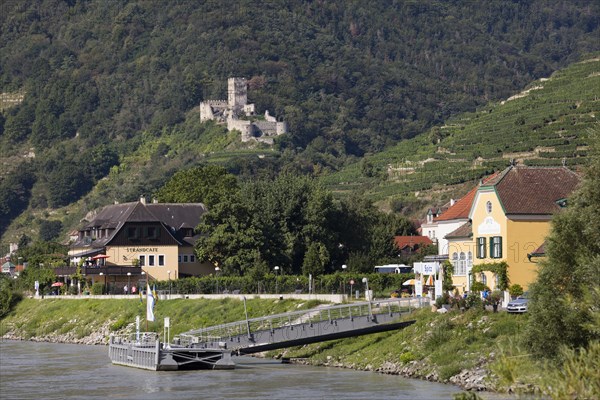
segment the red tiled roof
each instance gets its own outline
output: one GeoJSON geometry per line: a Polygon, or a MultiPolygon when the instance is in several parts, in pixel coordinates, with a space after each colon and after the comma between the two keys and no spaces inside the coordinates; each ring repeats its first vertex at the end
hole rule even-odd
{"type": "MultiPolygon", "coordinates": [[[[478,186],[476,186],[463,197],[454,203],[455,204],[446,210],[446,211],[436,218],[434,218],[434,221],[445,221],[457,219],[468,219],[471,208],[478,186]]],[[[495,173],[483,180],[484,184],[497,176],[499,172],[495,172],[495,173]]]]}
{"type": "Polygon", "coordinates": [[[497,192],[506,214],[553,214],[562,208],[557,202],[570,196],[579,184],[581,179],[579,175],[565,167],[539,167],[511,166],[485,186],[495,186],[497,192]]]}
{"type": "Polygon", "coordinates": [[[399,249],[403,249],[409,247],[412,249],[418,245],[424,245],[424,246],[433,244],[430,238],[426,236],[395,236],[394,240],[396,244],[399,249]]]}

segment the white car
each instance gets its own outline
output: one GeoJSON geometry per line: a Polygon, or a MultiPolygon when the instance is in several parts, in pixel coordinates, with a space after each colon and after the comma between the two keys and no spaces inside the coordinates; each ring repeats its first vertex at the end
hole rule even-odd
{"type": "Polygon", "coordinates": [[[528,303],[529,299],[524,297],[518,297],[518,298],[509,302],[506,308],[506,311],[510,313],[523,313],[527,312],[528,308],[528,303]]]}

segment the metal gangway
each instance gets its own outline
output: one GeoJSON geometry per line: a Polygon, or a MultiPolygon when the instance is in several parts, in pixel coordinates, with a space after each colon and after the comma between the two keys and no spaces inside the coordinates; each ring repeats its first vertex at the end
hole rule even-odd
{"type": "Polygon", "coordinates": [[[400,321],[400,317],[418,308],[429,305],[428,299],[419,298],[394,298],[390,299],[321,307],[249,319],[244,320],[190,331],[180,334],[174,338],[172,345],[182,348],[226,349],[234,354],[241,355],[330,340],[404,328],[416,321],[400,321]]]}

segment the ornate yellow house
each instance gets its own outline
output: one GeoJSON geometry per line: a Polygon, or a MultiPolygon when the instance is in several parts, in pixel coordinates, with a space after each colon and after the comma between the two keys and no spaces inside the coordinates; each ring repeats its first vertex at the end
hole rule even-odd
{"type": "MultiPolygon", "coordinates": [[[[471,270],[473,265],[505,261],[508,265],[508,277],[511,284],[519,284],[525,289],[534,281],[537,273],[536,264],[530,260],[529,254],[534,253],[543,243],[550,230],[550,222],[554,214],[567,205],[567,199],[581,181],[579,175],[565,167],[537,167],[511,166],[478,187],[469,213],[469,221],[446,236],[449,249],[449,259],[453,263],[455,272],[453,284],[464,291],[469,289],[471,281],[471,270]]],[[[475,279],[484,283],[493,290],[497,284],[496,277],[488,272],[482,273],[475,279]]]]}
{"type": "Polygon", "coordinates": [[[141,278],[158,280],[177,279],[181,277],[214,273],[214,266],[199,262],[195,256],[194,245],[197,238],[194,231],[206,209],[204,205],[199,203],[180,204],[168,203],[147,203],[143,197],[138,202],[125,203],[106,206],[88,223],[79,230],[77,238],[70,247],[69,254],[72,265],[84,261],[85,275],[94,277],[95,281],[101,281],[105,283],[134,282],[141,278]]]}

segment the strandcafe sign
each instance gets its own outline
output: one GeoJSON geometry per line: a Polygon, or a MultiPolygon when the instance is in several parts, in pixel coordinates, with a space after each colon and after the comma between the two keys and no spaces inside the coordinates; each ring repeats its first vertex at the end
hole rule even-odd
{"type": "Polygon", "coordinates": [[[154,252],[158,252],[158,248],[126,248],[126,252],[131,253],[139,253],[154,252]]]}

